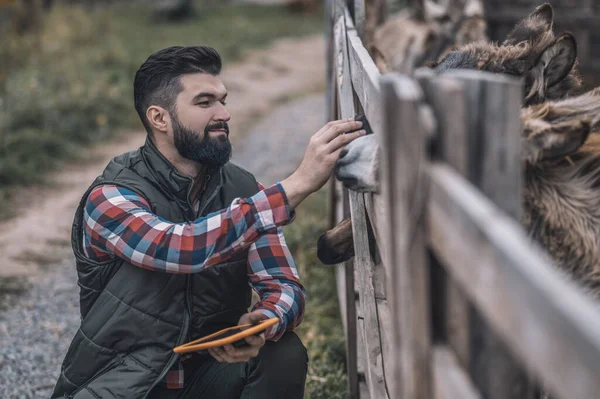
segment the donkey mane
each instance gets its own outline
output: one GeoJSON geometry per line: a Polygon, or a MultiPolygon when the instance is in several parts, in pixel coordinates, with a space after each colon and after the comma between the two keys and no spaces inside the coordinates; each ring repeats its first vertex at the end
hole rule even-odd
{"type": "Polygon", "coordinates": [[[600,87],[582,95],[559,101],[545,103],[529,107],[522,111],[522,119],[525,126],[524,133],[527,145],[531,146],[533,140],[545,134],[551,134],[553,141],[546,142],[546,146],[584,144],[561,157],[545,159],[527,159],[525,170],[523,223],[532,237],[543,245],[552,255],[562,270],[570,275],[595,297],[600,297],[600,111],[600,87]],[[572,144],[565,144],[570,140],[572,144]]]}

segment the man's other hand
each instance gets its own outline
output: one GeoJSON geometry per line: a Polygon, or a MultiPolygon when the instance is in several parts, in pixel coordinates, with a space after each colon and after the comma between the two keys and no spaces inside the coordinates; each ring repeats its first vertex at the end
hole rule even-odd
{"type": "MultiPolygon", "coordinates": [[[[235,363],[246,362],[258,355],[259,351],[265,344],[265,336],[264,332],[259,335],[251,335],[245,338],[244,339],[248,345],[243,347],[237,348],[230,344],[224,345],[223,347],[211,348],[207,350],[213,358],[220,362],[229,363],[235,363]]],[[[263,316],[261,312],[257,311],[245,314],[238,320],[238,325],[252,324],[255,325],[261,321],[263,316]]]]}
{"type": "Polygon", "coordinates": [[[362,123],[353,119],[331,121],[311,137],[303,159],[300,165],[292,175],[281,182],[286,194],[290,208],[293,209],[309,195],[322,187],[327,181],[331,175],[341,152],[348,143],[365,134],[364,130],[356,130],[362,128],[362,123]]]}

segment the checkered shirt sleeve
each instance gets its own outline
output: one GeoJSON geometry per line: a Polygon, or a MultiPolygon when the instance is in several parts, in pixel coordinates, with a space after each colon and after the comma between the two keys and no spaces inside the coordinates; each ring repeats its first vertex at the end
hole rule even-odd
{"type": "Polygon", "coordinates": [[[292,221],[295,215],[289,208],[288,201],[282,186],[278,183],[248,198],[236,198],[228,208],[206,215],[190,222],[174,223],[153,214],[147,201],[133,191],[116,185],[100,185],[92,190],[86,202],[84,210],[84,250],[89,257],[97,261],[107,260],[116,255],[139,267],[156,271],[181,274],[198,272],[207,267],[224,262],[238,251],[249,247],[264,234],[292,221]]]}
{"type": "MultiPolygon", "coordinates": [[[[264,314],[264,319],[278,317],[280,322],[266,331],[266,339],[277,341],[287,330],[291,330],[299,325],[303,318],[304,312],[306,292],[301,283],[296,265],[285,240],[281,227],[277,227],[262,236],[255,242],[251,246],[248,253],[248,270],[250,283],[259,295],[260,301],[255,304],[252,310],[257,310],[264,314]]],[[[259,182],[259,188],[263,188],[259,182]]]]}

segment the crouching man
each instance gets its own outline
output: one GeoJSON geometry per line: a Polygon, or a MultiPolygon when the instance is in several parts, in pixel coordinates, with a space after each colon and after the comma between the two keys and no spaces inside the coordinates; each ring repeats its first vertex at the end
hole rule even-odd
{"type": "Polygon", "coordinates": [[[294,209],[311,193],[325,185],[344,146],[365,132],[346,133],[360,129],[360,122],[348,120],[330,122],[313,135],[300,165],[290,177],[266,189],[260,185],[251,173],[229,162],[231,151],[228,124],[230,117],[225,105],[227,91],[220,78],[221,60],[214,48],[200,47],[170,47],[152,54],[137,71],[134,82],[134,105],[147,132],[147,141],[140,149],[115,157],[84,194],[75,215],[71,239],[77,266],[82,322],[66,354],[52,398],[286,398],[302,398],[308,362],[305,347],[293,331],[303,317],[305,292],[280,228],[294,219],[294,209]],[[232,325],[252,323],[276,316],[280,322],[259,336],[247,337],[247,347],[235,348],[230,345],[186,357],[175,354],[172,348],[232,325]],[[248,314],[252,287],[261,297],[248,314]]]}

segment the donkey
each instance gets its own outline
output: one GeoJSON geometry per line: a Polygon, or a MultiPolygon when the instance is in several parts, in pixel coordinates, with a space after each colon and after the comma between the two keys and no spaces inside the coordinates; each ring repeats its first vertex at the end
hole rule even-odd
{"type": "MultiPolygon", "coordinates": [[[[461,68],[508,74],[521,77],[525,82],[523,105],[531,105],[568,96],[582,84],[577,67],[576,39],[569,33],[564,33],[556,37],[553,32],[553,9],[548,3],[535,9],[530,15],[518,23],[501,45],[485,42],[478,42],[461,46],[450,52],[439,61],[429,64],[435,72],[441,73],[447,70],[461,68]]],[[[378,192],[378,182],[379,148],[376,139],[372,134],[353,141],[342,153],[336,168],[336,176],[349,189],[361,192],[378,192]]],[[[345,231],[351,227],[350,221],[346,220],[319,238],[317,254],[322,263],[329,264],[337,263],[350,259],[354,254],[351,231],[345,231]]]]}
{"type": "Polygon", "coordinates": [[[563,100],[535,105],[524,109],[521,116],[524,124],[523,137],[523,159],[525,167],[523,189],[524,209],[522,223],[532,238],[546,248],[561,270],[573,279],[595,298],[600,298],[600,134],[600,87],[582,95],[563,100]]]}
{"type": "Polygon", "coordinates": [[[436,60],[447,53],[449,49],[475,41],[486,40],[485,32],[486,24],[483,18],[483,8],[481,0],[449,0],[441,3],[430,0],[425,0],[418,3],[416,7],[401,11],[376,29],[373,35],[367,34],[367,48],[381,73],[393,71],[409,75],[413,73],[414,69],[436,60]]]}

